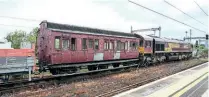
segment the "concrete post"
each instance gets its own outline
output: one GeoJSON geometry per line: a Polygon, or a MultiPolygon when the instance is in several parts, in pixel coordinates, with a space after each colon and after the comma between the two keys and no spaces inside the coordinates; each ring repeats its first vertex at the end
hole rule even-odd
{"type": "Polygon", "coordinates": [[[29,79],[27,80],[31,81],[31,67],[28,67],[29,75],[29,79]]]}

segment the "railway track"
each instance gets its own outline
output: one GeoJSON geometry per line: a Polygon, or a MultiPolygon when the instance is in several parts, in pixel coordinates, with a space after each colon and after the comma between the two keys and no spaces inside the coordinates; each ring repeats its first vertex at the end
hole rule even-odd
{"type": "MultiPolygon", "coordinates": [[[[125,69],[133,67],[137,67],[139,65],[137,64],[131,64],[133,65],[119,67],[107,69],[96,70],[87,72],[80,73],[66,74],[56,75],[43,78],[40,78],[32,79],[32,81],[23,80],[21,81],[17,81],[5,83],[1,83],[0,86],[0,95],[2,95],[6,93],[12,93],[25,88],[29,88],[42,87],[42,85],[43,85],[50,84],[45,82],[54,81],[64,81],[61,79],[73,79],[70,81],[83,80],[81,79],[86,79],[86,77],[82,78],[80,78],[76,79],[75,77],[83,76],[86,75],[90,75],[104,72],[111,71],[117,71],[123,69],[125,69]]],[[[114,72],[110,74],[117,73],[118,73],[118,72],[114,72]]]]}
{"type": "MultiPolygon", "coordinates": [[[[121,88],[116,89],[112,91],[103,93],[103,94],[98,95],[95,97],[110,97],[123,92],[127,91],[131,89],[136,88],[145,84],[150,83],[148,82],[153,82],[154,81],[162,78],[168,76],[172,74],[179,73],[177,72],[170,72],[172,73],[168,73],[163,75],[148,79],[142,81],[132,84],[126,86],[121,88]]],[[[195,66],[184,68],[186,69],[181,70],[181,71],[194,67],[198,65],[193,65],[195,66]]]]}
{"type": "MultiPolygon", "coordinates": [[[[132,65],[120,67],[107,69],[104,69],[92,71],[80,73],[66,74],[52,76],[44,78],[40,78],[34,79],[31,81],[23,80],[25,81],[20,81],[10,82],[2,84],[0,84],[0,95],[2,95],[6,93],[14,93],[24,89],[31,88],[43,88],[48,86],[46,85],[56,85],[65,81],[69,83],[70,82],[84,80],[93,78],[97,78],[103,76],[109,75],[107,74],[101,73],[103,72],[112,71],[116,71],[114,72],[108,73],[111,74],[120,73],[128,70],[125,70],[121,71],[121,69],[125,69],[129,68],[134,67],[138,67],[138,64],[132,64],[132,65]],[[97,74],[99,74],[99,76],[94,76],[97,74]]],[[[149,79],[145,80],[141,82],[130,85],[127,86],[116,90],[99,95],[97,96],[99,97],[106,96],[108,97],[130,89],[147,83],[158,79],[164,77],[164,76],[176,73],[176,72],[172,73],[171,73],[164,75],[149,79]]],[[[165,62],[168,63],[173,63],[171,62],[165,62]]],[[[189,68],[191,68],[190,66],[189,68]]],[[[135,69],[137,68],[133,68],[135,69]]],[[[188,69],[187,67],[186,69],[188,69]]]]}

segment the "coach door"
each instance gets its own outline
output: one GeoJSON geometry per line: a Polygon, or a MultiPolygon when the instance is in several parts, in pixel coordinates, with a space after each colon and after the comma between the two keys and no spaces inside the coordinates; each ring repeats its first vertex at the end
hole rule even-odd
{"type": "Polygon", "coordinates": [[[87,53],[88,51],[87,60],[88,61],[93,61],[94,55],[94,38],[92,37],[88,37],[88,48],[87,53]]]}
{"type": "Polygon", "coordinates": [[[102,37],[98,37],[100,36],[94,38],[94,55],[93,60],[96,61],[100,61],[104,59],[104,55],[102,45],[105,45],[103,44],[104,42],[102,39],[102,37]]]}
{"type": "Polygon", "coordinates": [[[114,58],[114,42],[115,41],[111,40],[109,42],[109,58],[112,59],[114,58]]]}
{"type": "Polygon", "coordinates": [[[104,46],[103,44],[104,48],[103,46],[104,50],[104,60],[109,60],[113,59],[113,52],[112,45],[112,41],[111,41],[108,39],[104,39],[104,46]]]}
{"type": "Polygon", "coordinates": [[[70,39],[70,43],[71,57],[71,61],[72,63],[77,62],[77,45],[78,41],[76,40],[79,40],[75,37],[71,37],[70,39]]]}
{"type": "Polygon", "coordinates": [[[120,42],[121,44],[120,40],[116,40],[118,41],[114,41],[114,48],[115,46],[114,51],[114,59],[120,59],[120,42]]]}
{"type": "MultiPolygon", "coordinates": [[[[57,64],[62,62],[62,53],[61,48],[62,50],[62,44],[61,46],[62,41],[60,36],[56,36],[54,40],[54,51],[52,56],[53,64],[57,64]]],[[[42,52],[45,53],[45,51],[42,52]]],[[[45,58],[44,57],[44,59],[45,59],[45,58]]]]}
{"type": "Polygon", "coordinates": [[[62,41],[62,62],[65,63],[70,63],[71,61],[70,62],[71,58],[70,47],[69,48],[70,44],[69,46],[70,42],[70,37],[68,36],[63,36],[62,41]]]}

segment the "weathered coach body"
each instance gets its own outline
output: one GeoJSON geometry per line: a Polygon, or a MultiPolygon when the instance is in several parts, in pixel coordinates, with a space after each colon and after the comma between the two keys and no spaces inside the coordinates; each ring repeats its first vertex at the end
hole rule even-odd
{"type": "Polygon", "coordinates": [[[80,63],[97,62],[110,61],[128,59],[137,59],[138,55],[138,49],[137,49],[140,39],[141,38],[136,38],[134,34],[112,31],[83,27],[69,25],[53,23],[45,21],[40,24],[40,29],[37,40],[38,56],[39,61],[42,65],[47,66],[57,66],[55,67],[64,66],[70,66],[70,64],[80,63]]]}

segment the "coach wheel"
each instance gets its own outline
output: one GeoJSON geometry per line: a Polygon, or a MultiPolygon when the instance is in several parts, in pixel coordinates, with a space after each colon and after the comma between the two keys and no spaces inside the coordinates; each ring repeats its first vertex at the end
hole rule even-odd
{"type": "Polygon", "coordinates": [[[52,69],[49,71],[53,74],[51,75],[55,75],[59,74],[57,69],[52,69]]]}
{"type": "Polygon", "coordinates": [[[72,69],[71,67],[70,73],[75,73],[79,70],[75,67],[73,67],[72,69]]]}
{"type": "Polygon", "coordinates": [[[97,68],[97,66],[93,65],[89,65],[88,68],[89,71],[96,70],[97,68]]]}
{"type": "Polygon", "coordinates": [[[121,64],[124,66],[127,66],[133,63],[129,62],[125,62],[121,64]]]}
{"type": "Polygon", "coordinates": [[[10,75],[4,75],[3,82],[8,82],[10,78],[10,75]]]}
{"type": "Polygon", "coordinates": [[[114,68],[119,67],[120,63],[114,63],[113,66],[114,68]]]}
{"type": "Polygon", "coordinates": [[[53,70],[51,71],[52,75],[56,75],[56,72],[53,70]]]}
{"type": "Polygon", "coordinates": [[[108,67],[108,65],[103,65],[99,66],[99,69],[107,69],[108,67]]]}

